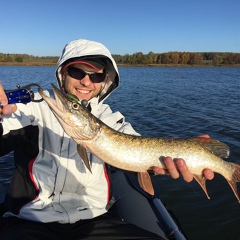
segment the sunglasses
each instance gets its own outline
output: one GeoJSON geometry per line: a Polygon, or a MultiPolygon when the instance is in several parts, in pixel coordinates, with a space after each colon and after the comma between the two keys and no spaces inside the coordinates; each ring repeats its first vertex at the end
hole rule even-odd
{"type": "Polygon", "coordinates": [[[84,71],[81,69],[73,67],[68,67],[67,70],[68,75],[73,78],[78,80],[82,80],[86,75],[88,75],[90,79],[93,83],[100,83],[104,81],[107,77],[107,72],[99,73],[96,72],[92,73],[84,71]]]}

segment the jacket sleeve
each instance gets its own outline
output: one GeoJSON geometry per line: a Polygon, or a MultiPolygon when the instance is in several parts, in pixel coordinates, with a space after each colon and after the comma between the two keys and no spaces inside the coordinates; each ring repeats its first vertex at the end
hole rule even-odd
{"type": "Polygon", "coordinates": [[[32,124],[31,120],[30,119],[23,111],[26,107],[26,105],[22,104],[18,104],[18,110],[14,113],[3,117],[2,122],[0,125],[0,156],[6,155],[7,154],[20,146],[25,140],[28,132],[31,132],[32,124]]]}

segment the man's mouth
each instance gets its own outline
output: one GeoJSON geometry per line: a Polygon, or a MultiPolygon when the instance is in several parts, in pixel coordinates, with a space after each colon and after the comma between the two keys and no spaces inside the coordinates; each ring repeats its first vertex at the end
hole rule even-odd
{"type": "Polygon", "coordinates": [[[77,92],[83,94],[88,94],[92,91],[90,90],[76,89],[77,92]]]}

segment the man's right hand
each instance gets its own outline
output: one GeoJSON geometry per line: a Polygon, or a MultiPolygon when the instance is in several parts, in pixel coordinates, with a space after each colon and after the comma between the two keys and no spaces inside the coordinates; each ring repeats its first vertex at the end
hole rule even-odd
{"type": "Polygon", "coordinates": [[[4,91],[3,85],[2,84],[0,80],[0,117],[1,119],[2,115],[7,115],[13,113],[17,110],[17,108],[16,104],[8,104],[8,100],[4,91]]]}

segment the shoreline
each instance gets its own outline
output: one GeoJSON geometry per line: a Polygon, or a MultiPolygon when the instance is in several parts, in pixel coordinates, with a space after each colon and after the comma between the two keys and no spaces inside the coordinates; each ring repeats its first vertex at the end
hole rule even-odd
{"type": "MultiPolygon", "coordinates": [[[[217,65],[209,64],[198,64],[194,65],[186,64],[117,64],[118,67],[240,67],[240,64],[221,64],[217,65]]],[[[40,62],[28,62],[24,63],[10,62],[0,62],[0,66],[56,66],[56,63],[40,62]]]]}

